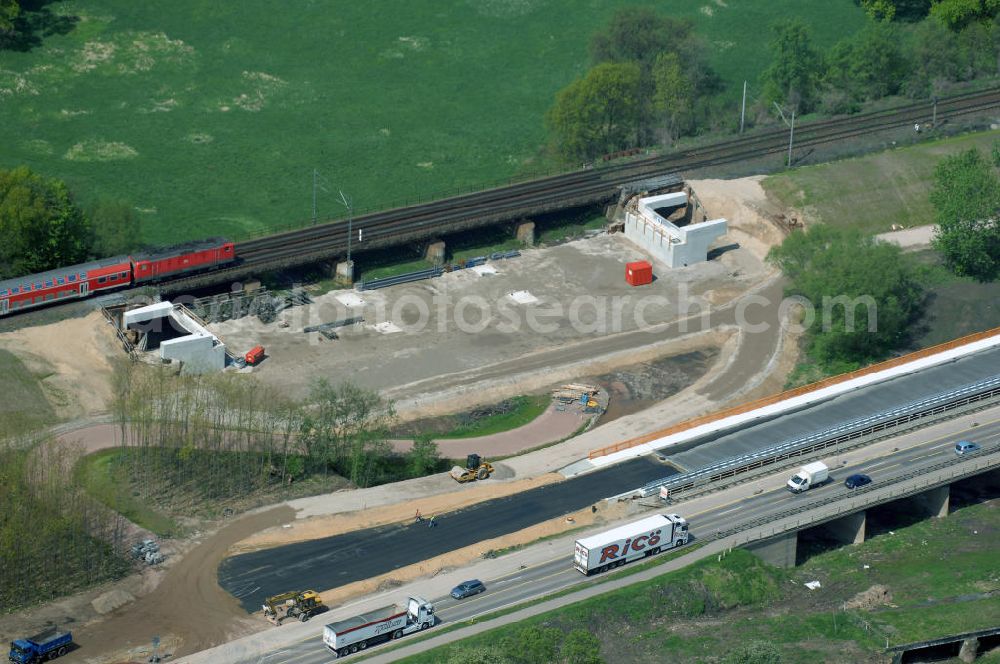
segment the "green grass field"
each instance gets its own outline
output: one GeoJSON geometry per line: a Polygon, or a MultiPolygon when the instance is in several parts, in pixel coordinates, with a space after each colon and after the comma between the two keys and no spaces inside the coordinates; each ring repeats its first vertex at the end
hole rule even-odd
{"type": "MultiPolygon", "coordinates": [[[[31,51],[0,51],[0,166],[28,165],[45,174],[66,179],[82,200],[108,195],[128,199],[141,213],[144,239],[158,244],[216,233],[238,238],[303,222],[312,216],[312,169],[323,175],[318,207],[321,218],[343,216],[335,197],[339,188],[352,195],[357,212],[494,182],[521,173],[547,170],[540,146],[546,141],[542,120],[557,91],[587,70],[589,37],[625,0],[581,4],[570,0],[472,0],[438,3],[380,0],[376,3],[306,1],[280,4],[253,0],[225,4],[212,0],[179,0],[167,6],[123,0],[65,0],[45,7],[73,26],[66,34],[46,36],[31,51]]],[[[710,45],[710,57],[732,93],[735,118],[743,79],[755,82],[768,57],[762,38],[773,19],[795,13],[811,23],[823,47],[861,27],[864,14],[849,0],[803,4],[795,0],[749,3],[716,0],[646,2],[668,13],[691,17],[710,45]]]]}
{"type": "Polygon", "coordinates": [[[17,395],[12,399],[5,399],[0,402],[0,435],[20,433],[55,423],[57,418],[40,384],[41,377],[32,373],[16,355],[4,349],[0,349],[0,390],[9,395],[17,395]]]}
{"type": "Polygon", "coordinates": [[[933,170],[942,157],[976,147],[988,155],[994,140],[1000,139],[1000,131],[989,131],[935,141],[861,157],[801,168],[767,178],[762,182],[766,191],[787,206],[802,210],[811,217],[828,224],[855,227],[867,233],[877,234],[890,231],[894,223],[910,228],[934,223],[934,212],[927,196],[933,184],[933,170]]]}
{"type": "Polygon", "coordinates": [[[116,467],[116,461],[121,457],[121,451],[117,449],[110,449],[87,455],[80,460],[74,470],[74,477],[87,493],[108,507],[116,511],[132,522],[162,537],[175,537],[180,535],[180,528],[174,520],[150,507],[149,503],[133,494],[128,482],[124,480],[116,467]]]}

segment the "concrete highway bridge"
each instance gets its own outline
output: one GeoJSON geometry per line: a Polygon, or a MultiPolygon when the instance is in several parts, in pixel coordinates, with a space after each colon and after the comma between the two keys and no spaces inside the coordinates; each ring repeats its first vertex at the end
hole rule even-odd
{"type": "MultiPolygon", "coordinates": [[[[818,539],[854,543],[918,517],[947,515],[950,504],[1000,496],[1000,332],[993,330],[795,391],[695,420],[602,450],[564,470],[567,480],[439,516],[439,528],[391,525],[234,556],[220,565],[219,582],[253,612],[262,598],[289,586],[327,589],[368,578],[604,501],[625,501],[637,509],[662,504],[659,492],[665,488],[670,509],[689,518],[694,539],[704,545],[691,555],[698,558],[734,546],[744,546],[777,565],[795,565],[802,541],[818,539]],[[832,482],[797,496],[783,489],[790,467],[821,458],[831,467],[832,482]],[[862,489],[845,489],[842,479],[856,471],[870,475],[875,481],[862,489]],[[961,458],[954,451],[955,440],[975,440],[983,449],[961,458]]],[[[534,599],[533,603],[510,617],[550,604],[537,599],[553,591],[578,584],[583,589],[560,600],[611,590],[613,583],[597,585],[571,568],[572,542],[579,533],[392,590],[395,595],[414,592],[435,600],[441,620],[454,622],[534,599]],[[491,590],[473,599],[457,603],[444,595],[459,577],[481,577],[491,590]]],[[[227,646],[225,659],[217,648],[206,652],[220,661],[252,661],[281,650],[280,661],[308,664],[329,658],[318,638],[319,628],[311,623],[282,629],[280,644],[272,631],[227,646]]],[[[365,602],[386,603],[384,595],[330,613],[331,620],[368,608],[365,602]]],[[[675,560],[648,571],[661,575],[675,560]]],[[[205,661],[195,655],[183,661],[205,661]]]]}

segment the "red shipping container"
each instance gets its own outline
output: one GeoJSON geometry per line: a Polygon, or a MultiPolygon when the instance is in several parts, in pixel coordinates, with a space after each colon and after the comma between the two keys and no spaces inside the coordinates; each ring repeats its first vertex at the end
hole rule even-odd
{"type": "Polygon", "coordinates": [[[255,365],[263,359],[265,355],[265,350],[263,346],[257,345],[245,354],[245,361],[251,365],[255,365]]]}
{"type": "Polygon", "coordinates": [[[652,271],[652,265],[646,261],[638,261],[634,262],[630,262],[626,264],[626,280],[630,285],[635,286],[646,285],[652,283],[653,274],[652,271]]]}

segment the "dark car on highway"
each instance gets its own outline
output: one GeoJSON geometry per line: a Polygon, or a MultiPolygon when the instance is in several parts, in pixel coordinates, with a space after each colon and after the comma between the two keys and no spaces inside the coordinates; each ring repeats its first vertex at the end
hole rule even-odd
{"type": "Polygon", "coordinates": [[[484,592],[486,588],[482,582],[476,579],[477,580],[464,581],[450,591],[451,596],[456,599],[461,599],[484,592]]]}
{"type": "Polygon", "coordinates": [[[955,451],[957,455],[961,456],[965,454],[969,454],[980,450],[980,446],[974,442],[966,441],[961,441],[955,444],[955,451]]]}
{"type": "Polygon", "coordinates": [[[844,484],[849,489],[853,489],[861,487],[871,483],[872,479],[868,475],[862,474],[853,474],[846,478],[844,484]]]}

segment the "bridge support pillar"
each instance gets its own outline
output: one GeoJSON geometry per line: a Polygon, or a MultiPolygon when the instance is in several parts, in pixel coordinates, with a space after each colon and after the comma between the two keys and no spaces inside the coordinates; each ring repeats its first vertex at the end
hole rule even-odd
{"type": "Polygon", "coordinates": [[[534,245],[535,237],[535,222],[529,221],[518,223],[516,230],[516,238],[523,246],[530,247],[534,245]]]}
{"type": "Polygon", "coordinates": [[[959,653],[959,658],[962,662],[971,663],[975,661],[977,657],[979,645],[979,638],[973,637],[963,640],[959,653]]]}
{"type": "Polygon", "coordinates": [[[336,263],[335,267],[334,278],[338,281],[349,285],[354,283],[354,261],[342,261],[336,263]]]}
{"type": "Polygon", "coordinates": [[[860,544],[865,541],[866,525],[866,511],[861,511],[834,520],[826,524],[826,528],[836,539],[845,544],[860,544]]]}
{"type": "Polygon", "coordinates": [[[444,241],[436,240],[430,242],[427,246],[425,252],[425,260],[436,266],[439,266],[444,264],[446,256],[446,246],[444,241]]]}
{"type": "Polygon", "coordinates": [[[914,502],[920,505],[927,515],[933,517],[945,517],[948,515],[950,506],[950,484],[929,490],[917,495],[913,497],[914,502]]]}
{"type": "Polygon", "coordinates": [[[798,533],[794,531],[774,538],[748,544],[745,548],[765,562],[778,567],[790,568],[796,565],[798,533]]]}

